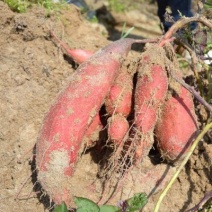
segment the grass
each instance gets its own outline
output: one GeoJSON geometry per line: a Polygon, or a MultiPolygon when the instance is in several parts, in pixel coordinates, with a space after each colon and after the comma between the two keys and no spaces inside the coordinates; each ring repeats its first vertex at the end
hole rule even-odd
{"type": "Polygon", "coordinates": [[[28,1],[20,0],[4,0],[5,4],[6,2],[12,11],[13,9],[13,11],[21,13],[26,11],[26,10],[30,5],[28,1]]]}
{"type": "Polygon", "coordinates": [[[62,5],[66,4],[65,0],[61,0],[61,2],[59,3],[53,3],[53,1],[51,0],[1,0],[8,4],[9,8],[15,12],[21,13],[26,12],[28,8],[34,5],[38,5],[43,7],[49,11],[54,10],[61,6],[62,5]]]}
{"type": "Polygon", "coordinates": [[[109,5],[109,9],[112,11],[118,12],[122,12],[126,10],[126,8],[124,4],[121,0],[108,0],[109,5]]]}
{"type": "Polygon", "coordinates": [[[121,38],[125,38],[133,31],[135,27],[132,27],[126,31],[126,22],[124,22],[121,35],[121,38]]]}

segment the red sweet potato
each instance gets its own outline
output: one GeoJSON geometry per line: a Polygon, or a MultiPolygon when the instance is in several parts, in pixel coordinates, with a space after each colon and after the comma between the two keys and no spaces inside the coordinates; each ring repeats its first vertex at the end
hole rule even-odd
{"type": "Polygon", "coordinates": [[[127,56],[132,43],[137,42],[135,39],[123,39],[112,43],[100,50],[92,56],[84,63],[80,65],[77,71],[73,75],[69,84],[60,94],[50,109],[44,120],[42,128],[36,144],[36,164],[38,171],[38,179],[42,186],[47,192],[56,204],[60,204],[63,200],[68,206],[71,198],[71,192],[68,188],[70,187],[68,178],[73,174],[75,165],[82,145],[82,140],[86,131],[99,110],[113,83],[121,64],[121,58],[127,56]]]}
{"type": "Polygon", "coordinates": [[[136,137],[137,147],[135,154],[135,161],[139,161],[146,155],[147,155],[152,146],[153,142],[153,131],[157,120],[159,109],[163,102],[165,98],[167,92],[168,86],[168,80],[166,70],[159,65],[145,64],[146,73],[142,73],[144,65],[139,70],[138,77],[136,86],[135,95],[135,125],[137,133],[136,137]]]}
{"type": "Polygon", "coordinates": [[[133,81],[132,76],[128,71],[126,67],[122,67],[120,72],[115,80],[115,81],[110,90],[109,94],[106,99],[105,104],[107,113],[112,117],[108,119],[108,135],[110,139],[114,144],[119,145],[123,140],[129,129],[129,124],[126,118],[129,114],[131,110],[132,97],[133,81]]]}
{"type": "Polygon", "coordinates": [[[110,90],[108,97],[107,97],[105,102],[107,113],[110,115],[117,114],[121,114],[126,117],[128,116],[131,110],[132,99],[132,95],[133,83],[132,75],[128,72],[126,67],[122,67],[121,71],[118,75],[113,85],[110,90]]]}
{"type": "Polygon", "coordinates": [[[114,115],[108,119],[108,135],[113,142],[117,145],[119,145],[121,143],[128,132],[129,128],[129,124],[125,117],[121,115],[117,114],[118,115],[114,115]]]}
{"type": "Polygon", "coordinates": [[[61,45],[61,46],[65,51],[76,63],[80,64],[84,62],[90,57],[94,54],[92,51],[81,49],[73,49],[69,48],[67,44],[63,43],[54,33],[55,32],[51,32],[52,37],[56,40],[59,45],[61,45]]]}
{"type": "Polygon", "coordinates": [[[80,64],[84,62],[95,53],[92,52],[87,50],[81,49],[68,49],[66,50],[68,55],[71,56],[76,63],[80,64]]]}
{"type": "Polygon", "coordinates": [[[88,149],[94,146],[95,144],[95,140],[96,142],[99,138],[99,134],[100,132],[103,128],[103,124],[101,122],[100,116],[98,113],[94,118],[92,122],[86,131],[84,137],[83,136],[83,141],[85,144],[85,148],[88,149]]]}
{"type": "Polygon", "coordinates": [[[161,116],[158,121],[156,128],[156,134],[158,147],[161,152],[163,157],[170,160],[182,159],[185,155],[186,152],[194,139],[196,135],[197,129],[197,125],[196,116],[194,111],[194,107],[193,100],[191,95],[184,87],[180,87],[179,95],[178,93],[168,99],[165,103],[161,116]]]}

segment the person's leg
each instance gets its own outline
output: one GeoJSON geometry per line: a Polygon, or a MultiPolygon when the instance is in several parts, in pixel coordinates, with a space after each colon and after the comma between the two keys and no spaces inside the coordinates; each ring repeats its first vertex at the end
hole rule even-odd
{"type": "MultiPolygon", "coordinates": [[[[174,21],[176,21],[181,18],[180,17],[182,14],[182,16],[191,17],[193,16],[193,13],[191,11],[191,0],[169,0],[168,2],[168,6],[170,6],[172,12],[171,15],[172,17],[173,15],[174,21]]],[[[193,23],[190,25],[192,30],[197,26],[195,25],[197,24],[193,23]]]]}
{"type": "Polygon", "coordinates": [[[193,16],[193,15],[191,11],[191,0],[169,0],[168,3],[168,5],[170,6],[172,13],[172,15],[177,21],[180,17],[179,11],[183,16],[189,17],[193,16]]]}
{"type": "MultiPolygon", "coordinates": [[[[171,16],[173,16],[174,21],[177,21],[180,17],[180,13],[184,16],[188,17],[192,17],[193,15],[191,11],[191,0],[157,0],[158,8],[158,15],[162,24],[163,24],[164,30],[166,33],[173,23],[166,21],[165,22],[164,14],[165,16],[167,6],[169,6],[171,10],[172,11],[171,16]]],[[[190,25],[192,30],[195,29],[196,25],[197,24],[193,23],[190,25]]]]}
{"type": "MultiPolygon", "coordinates": [[[[164,29],[165,27],[165,20],[164,16],[166,12],[166,8],[168,5],[168,0],[157,0],[158,7],[158,11],[157,13],[160,20],[163,25],[164,29]]],[[[167,31],[167,29],[165,29],[163,30],[167,31]]]]}

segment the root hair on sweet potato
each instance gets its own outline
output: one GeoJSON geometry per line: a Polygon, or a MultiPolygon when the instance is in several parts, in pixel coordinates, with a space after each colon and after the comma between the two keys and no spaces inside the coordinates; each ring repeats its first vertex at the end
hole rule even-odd
{"type": "MultiPolygon", "coordinates": [[[[121,143],[112,153],[110,157],[105,165],[102,169],[101,176],[105,177],[104,181],[105,183],[104,191],[100,203],[103,203],[103,199],[104,200],[112,197],[115,191],[122,186],[122,181],[128,174],[133,167],[141,162],[143,157],[148,154],[150,148],[153,143],[153,138],[154,134],[153,132],[156,121],[158,114],[157,112],[151,114],[154,116],[154,120],[149,126],[145,125],[146,129],[137,127],[138,125],[137,115],[141,112],[145,115],[138,121],[144,120],[148,120],[149,116],[146,111],[150,111],[154,104],[158,109],[161,104],[161,100],[159,101],[157,100],[158,90],[160,90],[155,84],[153,89],[149,88],[149,93],[144,99],[141,103],[139,101],[140,106],[143,105],[143,109],[139,108],[135,114],[134,121],[130,123],[129,132],[128,130],[129,137],[126,136],[121,143]],[[149,139],[152,142],[145,142],[149,139]]],[[[141,65],[140,66],[141,71],[138,71],[137,76],[137,81],[136,86],[138,86],[138,79],[144,79],[150,82],[154,82],[152,72],[153,72],[151,67],[155,67],[166,72],[164,63],[165,59],[165,52],[161,47],[156,53],[154,45],[147,46],[147,50],[142,54],[141,65]],[[152,55],[153,51],[155,56],[152,60],[148,55],[152,55]]],[[[168,86],[165,80],[165,94],[162,94],[162,99],[165,97],[168,86]]],[[[140,95],[134,95],[136,105],[136,99],[140,99],[140,95]]]]}

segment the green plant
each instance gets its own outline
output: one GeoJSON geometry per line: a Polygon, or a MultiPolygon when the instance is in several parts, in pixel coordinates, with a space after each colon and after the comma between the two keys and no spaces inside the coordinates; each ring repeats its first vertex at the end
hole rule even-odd
{"type": "Polygon", "coordinates": [[[54,8],[54,4],[52,0],[35,0],[34,2],[39,5],[47,9],[48,10],[52,10],[54,8]]]}
{"type": "MultiPolygon", "coordinates": [[[[75,196],[74,201],[77,207],[76,212],[124,212],[122,211],[129,212],[135,212],[139,211],[146,205],[147,201],[147,197],[145,193],[140,193],[136,194],[131,198],[127,200],[119,202],[119,206],[107,205],[98,206],[97,204],[89,199],[81,197],[76,197],[75,196]]],[[[65,203],[64,202],[60,205],[55,206],[54,211],[52,212],[68,212],[68,210],[65,203]]]]}
{"type": "Polygon", "coordinates": [[[59,205],[56,205],[53,211],[54,212],[68,212],[68,210],[66,205],[63,201],[63,203],[59,205]]]}
{"type": "Polygon", "coordinates": [[[92,23],[98,23],[99,22],[97,17],[95,15],[93,16],[91,17],[93,18],[89,18],[89,21],[92,23]]]}
{"type": "Polygon", "coordinates": [[[30,4],[28,1],[22,0],[4,0],[4,2],[8,4],[8,5],[11,9],[12,10],[16,12],[17,12],[21,13],[26,11],[30,4]]]}
{"type": "Polygon", "coordinates": [[[125,38],[133,31],[135,27],[132,27],[126,31],[126,22],[124,22],[121,35],[121,38],[125,38]]]}
{"type": "Polygon", "coordinates": [[[37,4],[38,5],[43,7],[47,9],[48,12],[52,10],[57,10],[55,9],[61,8],[62,5],[67,4],[65,0],[61,0],[59,3],[55,3],[51,0],[3,0],[4,2],[8,4],[8,5],[11,9],[12,10],[16,12],[23,13],[21,12],[26,12],[26,11],[29,7],[37,4]]]}
{"type": "Polygon", "coordinates": [[[109,9],[116,12],[122,12],[126,10],[125,6],[122,1],[118,0],[108,0],[109,5],[109,9]]]}

